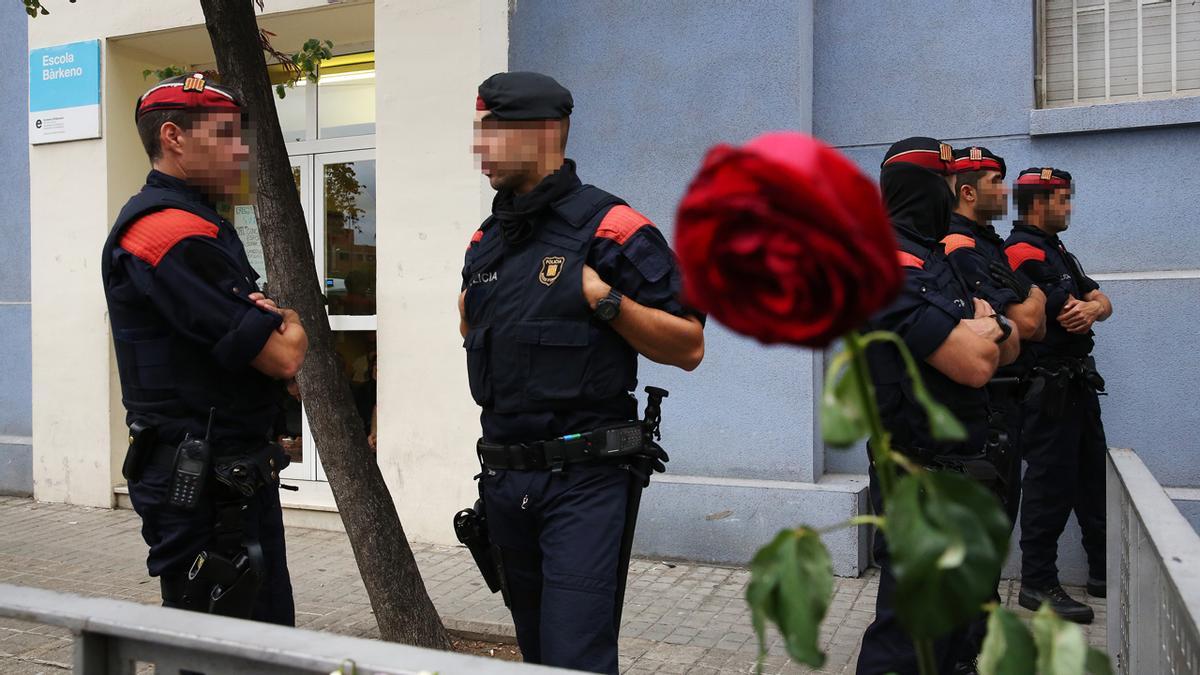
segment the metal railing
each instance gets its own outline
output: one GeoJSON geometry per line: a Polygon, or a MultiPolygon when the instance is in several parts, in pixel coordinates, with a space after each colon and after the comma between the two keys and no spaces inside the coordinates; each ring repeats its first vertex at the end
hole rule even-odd
{"type": "Polygon", "coordinates": [[[1200,537],[1180,513],[1156,479],[1132,450],[1111,449],[1107,459],[1108,650],[1116,672],[1127,674],[1200,674],[1200,537]]]}
{"type": "Polygon", "coordinates": [[[567,674],[571,671],[426,649],[387,642],[357,638],[101,598],[89,598],[35,588],[0,584],[0,616],[66,628],[75,633],[73,674],[78,675],[133,675],[141,664],[154,664],[157,673],[197,672],[206,675],[276,675],[306,673],[327,675],[340,668],[347,675],[415,675],[419,673],[509,675],[567,674]]]}

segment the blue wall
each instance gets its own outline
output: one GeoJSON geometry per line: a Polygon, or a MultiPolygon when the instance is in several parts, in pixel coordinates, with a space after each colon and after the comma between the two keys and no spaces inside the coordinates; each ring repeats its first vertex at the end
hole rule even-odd
{"type": "MultiPolygon", "coordinates": [[[[1186,278],[1200,268],[1200,221],[1194,203],[1195,156],[1200,152],[1200,124],[1031,136],[1035,64],[1034,3],[1027,0],[968,0],[940,3],[881,3],[876,0],[777,1],[752,3],[628,2],[561,3],[550,0],[520,0],[510,20],[510,69],[546,71],[571,88],[576,100],[569,151],[585,179],[624,197],[671,235],[673,210],[707,147],[716,142],[738,142],[772,128],[807,129],[842,150],[874,177],[886,146],[903,137],[929,134],[959,145],[983,144],[1005,157],[1014,172],[1028,166],[1056,165],[1070,170],[1077,179],[1075,214],[1065,240],[1114,301],[1116,316],[1097,327],[1097,357],[1111,394],[1102,400],[1110,445],[1135,448],[1164,485],[1200,486],[1200,462],[1194,461],[1194,438],[1200,430],[1200,407],[1190,404],[1200,389],[1200,307],[1195,303],[1200,279],[1159,278],[1144,273],[1183,270],[1186,278]]],[[[739,479],[818,480],[824,474],[866,472],[864,451],[818,451],[815,476],[812,462],[814,363],[811,353],[785,348],[765,348],[709,324],[707,361],[694,374],[644,367],[642,381],[672,388],[665,423],[673,456],[670,474],[698,477],[705,490],[672,486],[677,513],[701,512],[693,502],[707,499],[716,511],[741,488],[761,489],[767,497],[749,520],[821,500],[816,492],[786,494],[739,479]],[[725,493],[708,491],[709,484],[730,487],[725,493]]],[[[652,489],[640,541],[661,539],[671,525],[652,489]]],[[[1144,126],[1162,104],[1133,103],[1113,112],[1123,127],[1144,126]]],[[[1083,574],[1073,543],[1063,551],[1064,580],[1083,574]]],[[[1176,113],[1195,103],[1196,115],[1184,121],[1200,122],[1200,98],[1170,104],[1176,113]]],[[[706,547],[733,541],[697,533],[706,547]]],[[[677,521],[676,539],[692,532],[677,521]]]]}
{"type": "MultiPolygon", "coordinates": [[[[838,146],[874,176],[888,144],[909,135],[933,135],[958,145],[980,143],[1005,157],[1011,172],[1030,166],[1055,165],[1073,172],[1077,187],[1072,226],[1063,237],[1091,276],[1125,272],[1135,279],[1100,282],[1116,306],[1113,319],[1097,326],[1097,361],[1108,382],[1110,395],[1102,400],[1109,445],[1135,448],[1164,486],[1200,486],[1200,463],[1195,460],[1200,407],[1191,404],[1200,388],[1200,367],[1194,355],[1200,352],[1200,309],[1191,301],[1200,289],[1200,279],[1137,279],[1141,272],[1200,269],[1200,221],[1195,204],[1194,158],[1200,151],[1200,125],[1194,125],[1030,137],[1028,125],[1033,104],[1034,34],[1032,2],[880,3],[873,0],[818,0],[815,20],[814,133],[838,146]],[[964,56],[964,46],[979,48],[978,57],[964,56]]],[[[828,466],[859,472],[866,465],[862,456],[829,452],[828,466]]],[[[1200,98],[1193,102],[1200,122],[1200,98]]],[[[1007,221],[997,228],[1006,234],[1007,221]]]]}
{"type": "MultiPolygon", "coordinates": [[[[808,124],[811,50],[798,39],[804,18],[795,0],[756,3],[754,12],[737,3],[697,3],[684,0],[649,3],[565,3],[552,0],[521,0],[510,21],[510,70],[536,70],[554,76],[572,90],[575,106],[567,155],[577,160],[581,178],[621,196],[671,236],[675,206],[708,147],[719,141],[743,141],[764,128],[799,128],[808,124]]],[[[707,357],[698,371],[688,374],[643,363],[641,383],[667,387],[672,394],[664,409],[664,427],[670,436],[672,472],[694,475],[801,480],[798,456],[812,445],[812,354],[796,349],[763,349],[753,342],[731,334],[714,323],[709,323],[707,357]]]]}
{"type": "Polygon", "coordinates": [[[0,6],[0,77],[5,94],[0,97],[0,127],[5,130],[0,136],[0,156],[5,158],[4,170],[0,174],[0,282],[0,494],[30,494],[32,490],[31,433],[31,360],[30,303],[29,192],[27,88],[27,17],[21,3],[4,1],[0,6]]]}

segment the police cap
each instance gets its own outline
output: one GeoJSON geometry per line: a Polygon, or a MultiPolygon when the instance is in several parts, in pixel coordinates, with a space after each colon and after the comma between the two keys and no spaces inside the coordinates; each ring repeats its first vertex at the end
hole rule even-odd
{"type": "Polygon", "coordinates": [[[169,110],[213,111],[241,112],[241,99],[233,89],[207,81],[202,72],[169,78],[162,81],[148,90],[138,99],[135,111],[135,119],[140,119],[143,114],[154,111],[169,110]]]}
{"type": "Polygon", "coordinates": [[[1006,165],[1004,159],[996,155],[986,148],[978,146],[974,146],[967,148],[957,149],[953,152],[955,160],[954,165],[955,173],[964,173],[986,171],[998,171],[1003,179],[1006,174],[1006,165]]]}
{"type": "Polygon", "coordinates": [[[1072,187],[1072,175],[1066,171],[1049,167],[1039,168],[1024,169],[1018,176],[1015,185],[1017,189],[1050,189],[1072,187]]]}
{"type": "Polygon", "coordinates": [[[549,76],[534,72],[518,71],[493,74],[479,86],[476,107],[480,111],[487,111],[490,117],[512,121],[561,119],[570,115],[574,106],[571,92],[549,76]]]}
{"type": "Polygon", "coordinates": [[[904,164],[908,164],[922,167],[942,175],[949,175],[955,173],[954,166],[954,150],[950,145],[928,137],[911,137],[895,143],[889,148],[882,163],[880,168],[904,164]]]}

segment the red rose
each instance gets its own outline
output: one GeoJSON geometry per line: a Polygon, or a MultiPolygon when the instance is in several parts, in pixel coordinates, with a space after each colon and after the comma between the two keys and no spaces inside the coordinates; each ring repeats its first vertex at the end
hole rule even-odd
{"type": "Polygon", "coordinates": [[[676,220],[675,242],[684,275],[685,294],[691,305],[710,314],[735,331],[768,343],[783,342],[822,348],[895,298],[902,280],[889,220],[876,185],[841,153],[802,133],[780,132],[760,136],[738,149],[724,144],[712,148],[680,204],[676,220]]]}

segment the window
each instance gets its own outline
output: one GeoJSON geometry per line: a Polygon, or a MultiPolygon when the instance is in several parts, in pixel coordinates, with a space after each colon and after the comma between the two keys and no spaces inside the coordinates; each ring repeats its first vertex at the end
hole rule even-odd
{"type": "MultiPolygon", "coordinates": [[[[305,154],[335,149],[349,149],[353,147],[369,147],[353,140],[371,138],[375,132],[375,67],[373,50],[333,56],[319,63],[316,85],[304,78],[285,90],[285,97],[281,99],[272,91],[283,134],[291,154],[305,154]],[[351,142],[322,145],[314,141],[339,139],[351,142]]],[[[268,66],[272,86],[290,80],[290,73],[279,64],[268,66]]]]}
{"type": "Polygon", "coordinates": [[[1038,0],[1040,26],[1038,91],[1040,107],[1054,107],[1167,97],[1200,95],[1200,3],[1196,0],[1038,0]]]}

